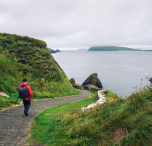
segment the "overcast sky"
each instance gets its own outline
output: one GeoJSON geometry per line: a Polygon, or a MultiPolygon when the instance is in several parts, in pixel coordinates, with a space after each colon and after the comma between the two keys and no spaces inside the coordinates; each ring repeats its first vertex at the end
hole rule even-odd
{"type": "Polygon", "coordinates": [[[0,0],[0,32],[4,32],[28,36],[40,39],[46,41],[46,42],[50,48],[69,49],[88,48],[92,46],[100,46],[109,45],[124,46],[147,49],[152,49],[152,0],[0,0]]]}

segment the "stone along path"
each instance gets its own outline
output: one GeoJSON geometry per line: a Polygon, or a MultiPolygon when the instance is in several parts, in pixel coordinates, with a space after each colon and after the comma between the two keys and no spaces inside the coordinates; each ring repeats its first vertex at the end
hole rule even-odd
{"type": "Polygon", "coordinates": [[[81,91],[80,95],[71,96],[53,99],[43,100],[37,100],[39,101],[32,102],[32,104],[29,111],[29,115],[26,117],[23,112],[23,105],[21,106],[15,107],[11,109],[4,111],[0,113],[0,146],[22,146],[26,144],[25,141],[28,135],[28,132],[35,117],[41,112],[46,109],[59,105],[66,103],[70,103],[78,101],[84,99],[88,97],[91,97],[91,94],[87,91],[81,90],[80,93],[81,91]]]}

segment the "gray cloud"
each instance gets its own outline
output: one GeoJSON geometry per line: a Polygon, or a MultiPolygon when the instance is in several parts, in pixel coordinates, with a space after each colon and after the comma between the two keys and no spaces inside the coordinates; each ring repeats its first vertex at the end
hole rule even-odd
{"type": "Polygon", "coordinates": [[[76,48],[81,48],[99,45],[113,45],[128,46],[146,48],[152,48],[152,9],[151,10],[152,0],[54,0],[19,0],[21,1],[13,0],[0,0],[0,32],[13,33],[37,38],[47,41],[48,47],[57,48],[69,49],[76,48]]]}

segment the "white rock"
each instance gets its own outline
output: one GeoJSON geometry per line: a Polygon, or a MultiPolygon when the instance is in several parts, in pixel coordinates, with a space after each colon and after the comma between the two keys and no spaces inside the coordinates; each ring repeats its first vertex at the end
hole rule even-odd
{"type": "Polygon", "coordinates": [[[89,110],[98,106],[102,106],[105,102],[106,103],[107,100],[104,93],[105,90],[100,90],[99,89],[98,94],[99,99],[95,102],[91,104],[86,107],[81,108],[81,111],[84,112],[89,110]]]}

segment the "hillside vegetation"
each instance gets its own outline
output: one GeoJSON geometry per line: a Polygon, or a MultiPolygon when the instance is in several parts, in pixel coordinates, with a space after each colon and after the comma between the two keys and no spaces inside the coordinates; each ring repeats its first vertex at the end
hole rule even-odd
{"type": "Polygon", "coordinates": [[[34,96],[45,97],[65,96],[66,95],[78,94],[78,90],[77,92],[71,85],[68,79],[63,71],[54,59],[50,53],[45,42],[43,41],[27,37],[28,36],[21,36],[10,34],[4,33],[0,33],[0,91],[6,92],[8,94],[12,96],[10,97],[16,97],[17,95],[18,87],[21,82],[23,78],[27,78],[29,82],[28,82],[30,86],[31,85],[34,95],[34,96]]]}
{"type": "Polygon", "coordinates": [[[89,49],[87,50],[90,51],[140,51],[138,49],[134,49],[125,47],[111,46],[95,46],[97,47],[92,47],[89,49]]]}
{"type": "Polygon", "coordinates": [[[88,103],[88,99],[71,104],[67,104],[46,110],[37,117],[35,119],[35,124],[31,131],[32,137],[28,140],[32,143],[42,144],[49,145],[86,145],[90,146],[95,145],[128,145],[147,145],[145,146],[151,145],[152,141],[152,89],[151,88],[147,89],[144,89],[130,96],[126,99],[119,98],[113,93],[109,91],[107,96],[108,102],[103,106],[89,111],[84,113],[80,112],[81,107],[85,106],[91,102],[91,99],[88,103]]]}

